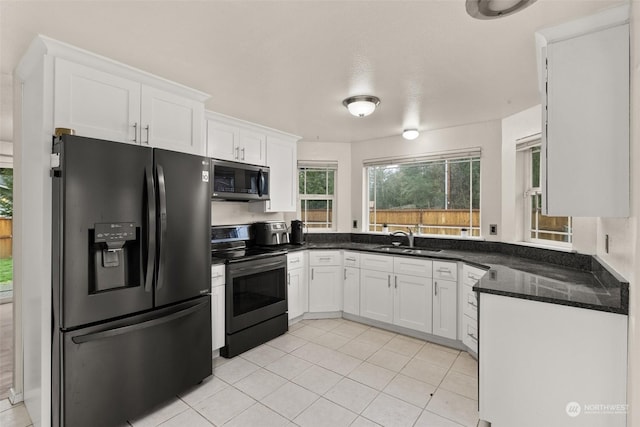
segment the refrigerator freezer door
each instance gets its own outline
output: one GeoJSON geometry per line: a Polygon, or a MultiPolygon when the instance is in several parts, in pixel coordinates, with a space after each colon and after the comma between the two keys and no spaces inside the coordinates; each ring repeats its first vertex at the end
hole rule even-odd
{"type": "Polygon", "coordinates": [[[155,149],[154,154],[157,194],[158,225],[157,276],[155,294],[155,305],[159,307],[205,294],[210,292],[210,267],[211,263],[210,252],[210,215],[211,203],[209,195],[209,159],[198,156],[164,150],[155,149]]]}
{"type": "Polygon", "coordinates": [[[194,300],[133,317],[61,334],[54,338],[54,349],[62,349],[54,353],[53,388],[60,393],[53,393],[53,426],[77,427],[121,425],[196,384],[212,374],[211,349],[211,304],[209,295],[194,300]]]}
{"type": "Polygon", "coordinates": [[[145,292],[145,282],[150,285],[149,276],[154,273],[148,269],[154,265],[154,251],[147,250],[155,238],[155,233],[148,233],[150,217],[153,223],[154,198],[152,185],[153,155],[150,148],[66,135],[53,148],[61,153],[61,168],[55,171],[53,181],[53,306],[57,327],[72,328],[153,308],[153,296],[151,285],[145,292]]]}

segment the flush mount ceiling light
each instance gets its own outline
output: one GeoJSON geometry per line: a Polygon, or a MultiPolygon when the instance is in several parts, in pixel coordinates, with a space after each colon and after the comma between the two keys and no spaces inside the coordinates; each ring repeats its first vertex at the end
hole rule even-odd
{"type": "Polygon", "coordinates": [[[364,117],[369,115],[374,112],[375,108],[380,104],[380,99],[374,96],[368,95],[360,95],[347,98],[343,101],[343,105],[347,108],[352,115],[359,117],[364,117]]]}
{"type": "Polygon", "coordinates": [[[412,140],[416,139],[419,135],[419,131],[416,129],[405,129],[402,134],[403,139],[412,140]]]}
{"type": "Polygon", "coordinates": [[[477,19],[493,19],[503,17],[514,13],[521,10],[534,3],[537,0],[466,0],[466,10],[469,15],[477,19]]]}

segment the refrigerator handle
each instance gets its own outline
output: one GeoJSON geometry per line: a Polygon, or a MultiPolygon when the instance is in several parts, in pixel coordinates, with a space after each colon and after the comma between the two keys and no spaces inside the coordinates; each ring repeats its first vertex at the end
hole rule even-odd
{"type": "Polygon", "coordinates": [[[167,228],[167,214],[166,191],[165,178],[162,166],[158,164],[156,167],[157,171],[159,210],[160,232],[158,235],[158,241],[159,255],[157,271],[156,289],[162,288],[164,280],[164,276],[165,256],[166,252],[165,247],[165,240],[167,228]]]}
{"type": "Polygon", "coordinates": [[[112,337],[152,327],[184,317],[193,313],[201,309],[206,302],[200,302],[200,303],[169,315],[130,325],[93,333],[72,337],[72,341],[76,344],[81,344],[87,342],[95,341],[112,337]]]}
{"type": "Polygon", "coordinates": [[[150,170],[145,170],[147,191],[147,212],[148,216],[147,231],[147,242],[146,265],[144,284],[145,291],[149,293],[152,289],[152,285],[154,273],[154,265],[156,249],[156,206],[153,176],[150,170]]]}

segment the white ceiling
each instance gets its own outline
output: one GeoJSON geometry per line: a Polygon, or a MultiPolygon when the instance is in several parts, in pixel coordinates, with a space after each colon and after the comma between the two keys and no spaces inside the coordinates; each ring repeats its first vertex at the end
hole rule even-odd
{"type": "MultiPolygon", "coordinates": [[[[211,94],[205,108],[302,136],[304,140],[358,141],[400,134],[404,126],[427,130],[502,118],[538,103],[534,31],[625,2],[616,0],[540,0],[518,14],[496,20],[476,21],[465,14],[465,0],[321,1],[52,1],[0,1],[0,73],[10,74],[36,33],[43,34],[211,94]],[[373,115],[362,119],[350,116],[340,101],[356,94],[372,94],[381,98],[381,105],[373,115]]],[[[7,85],[2,85],[2,99],[7,100],[7,85]]]]}

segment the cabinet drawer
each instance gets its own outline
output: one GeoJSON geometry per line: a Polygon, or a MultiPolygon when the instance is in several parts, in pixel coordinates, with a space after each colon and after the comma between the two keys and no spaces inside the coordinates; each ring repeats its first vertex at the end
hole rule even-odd
{"type": "Polygon", "coordinates": [[[394,261],[392,256],[381,255],[365,254],[361,254],[360,259],[360,268],[362,269],[378,271],[389,272],[393,272],[394,261]]]}
{"type": "Polygon", "coordinates": [[[478,342],[477,325],[477,321],[465,315],[463,318],[463,330],[462,328],[463,336],[463,344],[476,353],[478,352],[478,342]]]}
{"type": "Polygon", "coordinates": [[[309,266],[338,266],[341,264],[340,251],[311,251],[309,254],[309,266]]]}
{"type": "Polygon", "coordinates": [[[477,321],[477,309],[478,305],[477,300],[477,294],[473,291],[471,286],[463,285],[463,313],[473,319],[477,321]]]}
{"type": "Polygon", "coordinates": [[[225,264],[219,264],[217,265],[212,265],[211,270],[211,286],[213,287],[223,285],[225,284],[225,264]]]}
{"type": "Polygon", "coordinates": [[[436,279],[455,281],[457,280],[457,263],[451,262],[433,261],[433,278],[436,279]]]}
{"type": "Polygon", "coordinates": [[[345,251],[344,253],[343,251],[343,262],[345,267],[354,267],[359,268],[360,264],[360,254],[356,252],[349,252],[345,251]]]}
{"type": "Polygon", "coordinates": [[[299,268],[303,268],[304,266],[304,253],[305,252],[301,251],[300,252],[296,252],[290,253],[287,254],[287,266],[288,270],[299,268]]]}
{"type": "Polygon", "coordinates": [[[465,264],[462,271],[463,277],[463,282],[465,285],[474,286],[476,285],[477,281],[479,281],[486,272],[487,270],[470,266],[465,264]]]}
{"type": "Polygon", "coordinates": [[[432,278],[432,272],[433,262],[430,260],[421,259],[416,257],[394,257],[394,272],[397,274],[402,274],[419,276],[428,278],[432,278]]]}

